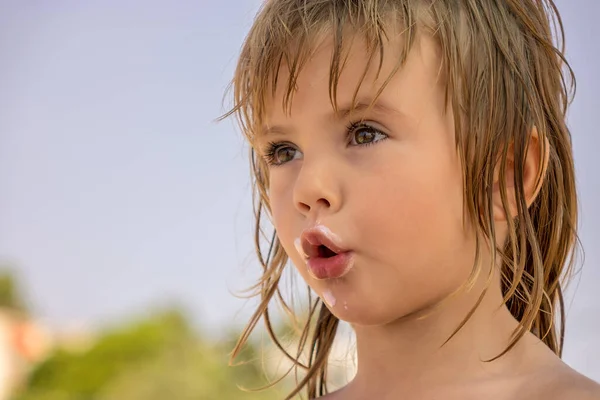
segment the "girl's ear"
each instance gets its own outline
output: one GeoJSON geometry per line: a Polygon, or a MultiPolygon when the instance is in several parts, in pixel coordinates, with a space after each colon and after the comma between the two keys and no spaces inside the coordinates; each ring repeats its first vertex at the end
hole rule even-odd
{"type": "MultiPolygon", "coordinates": [[[[537,196],[541,187],[546,174],[549,160],[549,143],[547,137],[540,138],[537,128],[535,125],[532,129],[526,155],[524,160],[523,181],[523,186],[527,208],[533,203],[537,196]]],[[[508,150],[505,177],[505,183],[508,205],[510,212],[510,217],[513,218],[517,215],[517,202],[515,193],[514,170],[514,144],[511,143],[508,150]]],[[[501,162],[498,162],[495,170],[493,188],[494,220],[499,221],[506,221],[507,219],[502,202],[502,198],[500,190],[500,176],[499,172],[501,162]]]]}

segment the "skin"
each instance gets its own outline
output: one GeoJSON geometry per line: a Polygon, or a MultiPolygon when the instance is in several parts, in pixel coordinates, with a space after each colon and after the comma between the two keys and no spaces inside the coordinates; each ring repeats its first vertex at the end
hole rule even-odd
{"type": "MultiPolygon", "coordinates": [[[[269,167],[271,214],[281,243],[305,281],[320,297],[329,290],[336,299],[336,305],[328,307],[335,316],[351,324],[356,333],[358,364],[357,376],[345,387],[324,397],[328,399],[393,399],[397,398],[440,399],[550,399],[555,398],[584,399],[600,398],[598,386],[569,368],[532,334],[527,334],[510,352],[493,362],[482,362],[504,351],[517,322],[501,303],[500,281],[494,267],[488,292],[474,315],[452,340],[441,346],[473,307],[486,283],[490,253],[483,247],[484,268],[473,288],[446,301],[441,308],[431,308],[460,288],[468,278],[474,262],[476,231],[463,223],[462,167],[454,144],[454,124],[452,112],[444,106],[443,86],[438,74],[441,59],[433,39],[422,35],[416,42],[404,67],[392,78],[378,101],[383,106],[341,117],[332,110],[328,89],[332,44],[325,39],[299,75],[290,115],[281,108],[284,88],[278,87],[266,119],[265,132],[257,138],[257,148],[266,155],[270,143],[276,143],[279,164],[269,167]],[[317,280],[308,273],[304,260],[293,244],[302,231],[320,222],[340,237],[344,247],[353,250],[356,264],[346,276],[335,280],[317,280]],[[347,132],[349,123],[362,119],[371,127],[347,132]],[[359,145],[361,139],[372,145],[359,145]]],[[[338,86],[338,103],[343,110],[350,102],[366,65],[361,41],[355,41],[338,86]]],[[[370,68],[357,98],[368,104],[391,69],[400,44],[391,41],[387,46],[382,72],[377,80],[370,68]]],[[[537,193],[534,180],[540,173],[540,143],[534,130],[525,167],[525,193],[530,204],[537,193]]],[[[506,235],[506,221],[495,181],[496,232],[500,242],[506,235]]],[[[286,82],[285,67],[280,82],[286,82]]]]}

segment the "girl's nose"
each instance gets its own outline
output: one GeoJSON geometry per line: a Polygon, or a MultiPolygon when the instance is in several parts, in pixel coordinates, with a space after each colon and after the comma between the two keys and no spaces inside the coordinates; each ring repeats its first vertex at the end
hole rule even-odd
{"type": "Polygon", "coordinates": [[[318,160],[309,161],[305,158],[299,174],[294,185],[293,200],[298,211],[305,215],[314,214],[318,214],[323,212],[330,213],[335,212],[340,208],[342,200],[341,191],[341,181],[336,168],[331,158],[318,160]]]}

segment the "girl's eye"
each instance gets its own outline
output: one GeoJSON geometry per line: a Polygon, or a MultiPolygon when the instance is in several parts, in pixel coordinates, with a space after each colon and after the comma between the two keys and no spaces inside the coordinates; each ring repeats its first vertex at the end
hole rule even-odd
{"type": "Polygon", "coordinates": [[[376,143],[382,140],[387,138],[387,135],[383,133],[379,130],[367,124],[363,123],[352,123],[348,129],[349,134],[350,138],[350,144],[355,146],[362,145],[367,145],[376,143]]]}
{"type": "Polygon", "coordinates": [[[269,144],[265,153],[265,158],[268,164],[274,166],[278,166],[298,158],[300,152],[296,149],[287,144],[279,143],[269,143],[269,144]]]}

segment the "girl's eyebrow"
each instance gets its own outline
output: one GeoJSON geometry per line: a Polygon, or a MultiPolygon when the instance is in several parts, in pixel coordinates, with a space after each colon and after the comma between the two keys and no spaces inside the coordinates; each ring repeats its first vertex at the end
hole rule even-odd
{"type": "MultiPolygon", "coordinates": [[[[353,105],[350,103],[340,108],[338,108],[337,113],[333,110],[324,117],[325,119],[330,121],[331,119],[342,120],[346,119],[352,115],[361,113],[367,111],[371,111],[377,114],[384,115],[390,115],[403,118],[407,116],[406,114],[380,100],[373,102],[368,99],[360,99],[353,105]]],[[[284,135],[291,129],[278,125],[270,126],[264,125],[259,131],[257,137],[264,137],[271,135],[284,135]]]]}
{"type": "Polygon", "coordinates": [[[263,126],[258,132],[257,138],[258,137],[263,138],[272,135],[283,135],[286,133],[287,129],[283,126],[276,125],[274,126],[263,126]]]}
{"type": "Polygon", "coordinates": [[[380,99],[374,102],[368,99],[358,99],[354,105],[350,104],[344,106],[338,109],[337,118],[342,119],[346,118],[350,115],[366,111],[372,111],[379,114],[389,114],[395,116],[400,116],[402,117],[406,115],[396,108],[392,106],[387,104],[380,99]]]}

